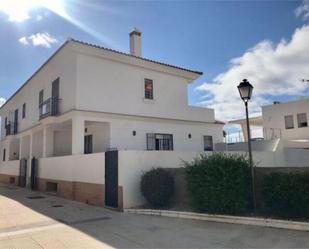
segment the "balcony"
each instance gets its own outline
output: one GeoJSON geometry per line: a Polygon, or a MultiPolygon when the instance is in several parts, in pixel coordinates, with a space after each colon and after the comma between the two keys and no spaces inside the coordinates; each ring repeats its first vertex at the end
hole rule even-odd
{"type": "Polygon", "coordinates": [[[13,135],[17,134],[18,132],[18,123],[16,122],[11,122],[11,121],[7,123],[5,127],[6,135],[6,136],[13,135]]]}
{"type": "Polygon", "coordinates": [[[39,105],[39,115],[40,119],[47,118],[45,117],[52,116],[57,116],[59,113],[59,105],[60,99],[58,98],[50,98],[46,100],[39,105]]]}

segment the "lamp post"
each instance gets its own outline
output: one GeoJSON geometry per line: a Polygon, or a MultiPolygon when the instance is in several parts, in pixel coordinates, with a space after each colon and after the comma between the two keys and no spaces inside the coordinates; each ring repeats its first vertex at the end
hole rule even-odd
{"type": "Polygon", "coordinates": [[[248,103],[251,98],[253,87],[246,78],[238,85],[238,89],[241,97],[245,104],[246,114],[247,133],[248,141],[248,145],[249,161],[249,165],[251,169],[252,183],[252,187],[253,201],[254,211],[256,210],[256,206],[255,187],[255,175],[252,157],[251,138],[250,127],[248,109],[248,103]]]}

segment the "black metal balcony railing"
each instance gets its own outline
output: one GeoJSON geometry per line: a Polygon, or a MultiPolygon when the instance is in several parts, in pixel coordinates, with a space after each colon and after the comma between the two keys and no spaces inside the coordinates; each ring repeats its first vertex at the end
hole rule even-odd
{"type": "Polygon", "coordinates": [[[6,136],[11,135],[17,134],[18,132],[18,123],[16,122],[8,122],[5,127],[6,132],[6,136]]]}
{"type": "Polygon", "coordinates": [[[55,116],[59,114],[59,103],[60,99],[58,98],[50,98],[46,100],[39,105],[39,113],[40,119],[42,119],[49,116],[55,116]]]}

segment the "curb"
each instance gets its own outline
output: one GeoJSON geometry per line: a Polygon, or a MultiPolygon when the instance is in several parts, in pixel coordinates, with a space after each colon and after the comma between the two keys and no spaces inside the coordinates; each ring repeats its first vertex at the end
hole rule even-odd
{"type": "Polygon", "coordinates": [[[238,216],[220,215],[214,215],[198,213],[190,212],[185,212],[164,210],[142,209],[124,209],[124,212],[134,214],[150,215],[159,216],[178,218],[198,220],[224,223],[237,224],[258,226],[285,229],[303,231],[309,231],[309,222],[300,222],[284,220],[273,219],[267,218],[255,218],[238,216]]]}

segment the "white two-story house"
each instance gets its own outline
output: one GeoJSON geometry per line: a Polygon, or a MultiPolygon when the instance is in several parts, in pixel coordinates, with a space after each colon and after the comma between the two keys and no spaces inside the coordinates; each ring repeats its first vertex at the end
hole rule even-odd
{"type": "Polygon", "coordinates": [[[141,33],[135,28],[130,34],[130,53],[121,52],[75,40],[69,39],[12,95],[0,109],[1,121],[1,161],[7,161],[36,158],[45,158],[96,153],[112,150],[160,150],[195,151],[212,150],[215,143],[222,142],[222,129],[224,124],[215,120],[215,115],[213,109],[188,106],[187,86],[200,77],[202,73],[143,58],[141,52],[141,33]]]}

